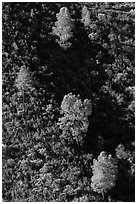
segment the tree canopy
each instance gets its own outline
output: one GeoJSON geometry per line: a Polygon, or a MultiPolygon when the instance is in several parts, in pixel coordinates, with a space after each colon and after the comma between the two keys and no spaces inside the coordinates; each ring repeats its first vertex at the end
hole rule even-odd
{"type": "Polygon", "coordinates": [[[18,202],[46,202],[50,201],[67,202],[91,202],[110,201],[133,202],[135,198],[135,158],[134,154],[135,128],[135,2],[129,2],[8,2],[2,2],[2,114],[3,126],[2,145],[2,187],[3,201],[18,202]],[[105,152],[105,157],[101,152],[105,152]]]}

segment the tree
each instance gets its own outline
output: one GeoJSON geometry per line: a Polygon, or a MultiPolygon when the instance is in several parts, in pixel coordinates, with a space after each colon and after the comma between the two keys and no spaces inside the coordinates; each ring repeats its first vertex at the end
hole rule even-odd
{"type": "Polygon", "coordinates": [[[18,89],[20,93],[25,92],[23,91],[28,91],[32,89],[32,81],[28,68],[27,70],[25,66],[22,66],[20,70],[16,79],[16,81],[15,85],[18,89]]]}
{"type": "Polygon", "coordinates": [[[133,177],[135,174],[135,154],[134,150],[132,153],[130,150],[126,150],[123,144],[119,144],[116,149],[116,156],[121,163],[121,160],[125,160],[125,161],[129,162],[130,166],[129,164],[130,167],[129,172],[133,177]]]}
{"type": "Polygon", "coordinates": [[[63,100],[61,104],[61,112],[64,116],[60,118],[59,119],[59,124],[58,122],[59,127],[62,131],[62,138],[67,139],[68,139],[68,141],[73,143],[75,140],[77,144],[81,144],[83,141],[84,136],[85,136],[88,129],[89,122],[88,121],[88,117],[91,113],[91,106],[92,108],[91,101],[87,99],[85,99],[83,103],[79,97],[79,96],[72,95],[72,93],[69,94],[64,96],[63,100]]]}
{"type": "Polygon", "coordinates": [[[93,164],[92,168],[93,172],[93,177],[92,175],[91,182],[92,180],[91,186],[94,191],[98,193],[101,193],[104,199],[104,194],[113,187],[115,186],[116,177],[117,171],[117,165],[116,161],[111,155],[107,155],[106,152],[102,151],[98,157],[97,161],[96,159],[93,160],[93,164]]]}
{"type": "Polygon", "coordinates": [[[67,47],[71,46],[71,44],[66,42],[73,36],[73,34],[72,30],[74,26],[70,16],[69,10],[65,7],[61,8],[59,13],[55,16],[57,17],[57,22],[55,22],[55,27],[53,27],[53,33],[59,37],[58,43],[59,41],[60,46],[63,46],[65,48],[64,46],[67,45],[67,47]]]}
{"type": "Polygon", "coordinates": [[[85,27],[88,26],[90,26],[91,22],[90,15],[90,13],[87,7],[84,5],[82,9],[82,14],[81,15],[82,19],[81,20],[83,23],[85,27]]]}

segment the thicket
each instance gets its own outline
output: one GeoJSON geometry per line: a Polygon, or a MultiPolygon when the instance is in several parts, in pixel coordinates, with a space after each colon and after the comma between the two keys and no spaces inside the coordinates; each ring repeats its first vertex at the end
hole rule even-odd
{"type": "Polygon", "coordinates": [[[82,202],[115,201],[127,201],[131,202],[135,200],[135,158],[134,154],[135,128],[134,119],[135,103],[135,83],[134,79],[135,55],[135,4],[130,2],[108,3],[83,3],[43,3],[37,2],[33,3],[3,2],[2,7],[3,16],[2,29],[2,36],[3,40],[2,47],[2,89],[3,105],[2,118],[3,122],[2,151],[2,187],[3,201],[21,202],[72,201],[82,202]]]}

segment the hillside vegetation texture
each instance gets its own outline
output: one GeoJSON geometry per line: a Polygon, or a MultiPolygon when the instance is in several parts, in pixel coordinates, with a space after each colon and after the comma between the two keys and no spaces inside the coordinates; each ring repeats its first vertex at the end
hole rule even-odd
{"type": "Polygon", "coordinates": [[[87,2],[68,2],[53,3],[35,2],[3,2],[2,7],[3,18],[2,27],[2,62],[3,66],[2,79],[2,118],[3,122],[2,151],[2,189],[3,201],[10,202],[99,202],[135,202],[135,196],[135,123],[135,17],[135,3],[129,2],[108,2],[87,2]]]}

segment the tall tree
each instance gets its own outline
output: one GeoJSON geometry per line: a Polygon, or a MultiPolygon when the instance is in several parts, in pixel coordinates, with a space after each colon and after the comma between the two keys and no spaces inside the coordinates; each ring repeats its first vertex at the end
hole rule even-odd
{"type": "Polygon", "coordinates": [[[58,42],[60,45],[61,46],[65,48],[66,46],[64,45],[67,45],[67,47],[71,46],[71,43],[66,42],[73,36],[73,31],[72,33],[73,26],[74,28],[73,22],[70,16],[69,10],[65,7],[64,7],[62,8],[61,8],[59,13],[55,16],[57,17],[57,22],[55,22],[55,27],[53,27],[53,33],[59,37],[58,42]]]}

